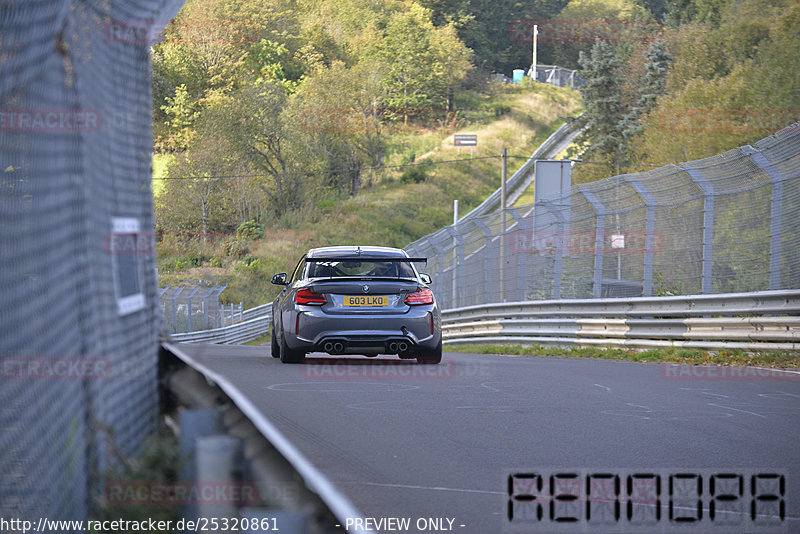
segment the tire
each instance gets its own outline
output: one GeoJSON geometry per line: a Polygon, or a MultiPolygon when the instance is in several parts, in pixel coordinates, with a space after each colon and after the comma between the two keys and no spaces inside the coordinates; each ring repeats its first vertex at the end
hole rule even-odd
{"type": "Polygon", "coordinates": [[[301,363],[305,357],[305,352],[290,349],[286,344],[285,340],[281,336],[280,345],[280,359],[282,363],[286,363],[293,364],[301,363]]]}
{"type": "Polygon", "coordinates": [[[275,334],[275,330],[274,325],[271,329],[271,356],[274,358],[279,358],[280,354],[280,348],[277,340],[275,334]]]}
{"type": "Polygon", "coordinates": [[[417,364],[440,364],[442,357],[442,345],[441,340],[437,347],[433,351],[429,352],[421,353],[417,358],[417,364]]]}

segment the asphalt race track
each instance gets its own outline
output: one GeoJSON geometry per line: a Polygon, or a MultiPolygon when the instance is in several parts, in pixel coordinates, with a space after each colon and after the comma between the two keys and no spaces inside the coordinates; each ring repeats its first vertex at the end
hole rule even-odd
{"type": "MultiPolygon", "coordinates": [[[[665,482],[671,475],[699,473],[705,486],[698,488],[704,523],[684,528],[662,516],[640,532],[800,532],[800,375],[750,369],[677,367],[629,362],[446,353],[440,366],[423,366],[393,358],[332,357],[313,353],[303,365],[287,365],[269,356],[269,346],[180,345],[184,351],[237,386],[288,439],[347,496],[365,517],[376,520],[367,526],[386,532],[627,532],[619,521],[603,529],[589,528],[581,511],[578,522],[567,526],[550,519],[545,505],[543,519],[517,514],[526,521],[509,520],[509,475],[578,473],[582,485],[588,472],[629,474],[633,472],[659,473],[665,482]],[[760,474],[784,474],[785,521],[774,524],[756,523],[749,514],[754,500],[750,485],[772,480],[760,474]],[[745,514],[709,517],[710,474],[741,475],[745,514]],[[723,528],[717,528],[725,517],[737,519],[723,528]]],[[[694,514],[693,503],[673,509],[675,517],[694,514]]],[[[534,493],[514,487],[515,495],[534,493]]]]}

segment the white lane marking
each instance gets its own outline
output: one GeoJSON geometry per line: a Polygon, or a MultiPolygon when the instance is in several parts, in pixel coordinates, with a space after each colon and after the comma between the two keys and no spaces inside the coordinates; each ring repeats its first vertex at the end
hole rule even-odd
{"type": "Polygon", "coordinates": [[[720,398],[731,398],[727,395],[726,395],[715,393],[703,388],[680,388],[681,390],[688,391],[698,391],[706,395],[707,395],[720,398]]]}
{"type": "Polygon", "coordinates": [[[775,390],[775,393],[773,393],[759,394],[758,396],[766,398],[778,398],[778,396],[787,396],[796,398],[800,398],[800,395],[797,395],[786,392],[775,390]]]}
{"type": "Polygon", "coordinates": [[[728,410],[736,411],[753,415],[766,419],[767,417],[761,414],[744,410],[742,410],[734,408],[713,403],[708,403],[709,406],[712,406],[723,409],[728,410]]]}
{"type": "Polygon", "coordinates": [[[483,382],[485,383],[481,383],[480,386],[493,391],[497,392],[501,392],[501,390],[488,385],[488,382],[483,382]]]}
{"type": "Polygon", "coordinates": [[[766,370],[772,372],[778,372],[790,374],[800,375],[800,370],[779,369],[773,368],[766,368],[757,366],[753,366],[753,368],[761,370],[766,370]]]}
{"type": "Polygon", "coordinates": [[[600,384],[592,384],[597,387],[603,388],[608,392],[610,393],[611,391],[610,387],[605,386],[600,384]]]}

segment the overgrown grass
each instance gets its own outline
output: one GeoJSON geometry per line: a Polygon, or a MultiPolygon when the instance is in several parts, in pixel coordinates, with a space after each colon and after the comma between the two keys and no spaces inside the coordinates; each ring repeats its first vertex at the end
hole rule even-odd
{"type": "Polygon", "coordinates": [[[800,369],[800,353],[788,351],[752,352],[734,349],[715,351],[669,347],[640,350],[610,347],[562,347],[538,345],[490,344],[481,344],[449,345],[445,344],[445,350],[451,352],[489,354],[505,354],[536,357],[540,356],[570,358],[589,358],[623,360],[637,362],[655,362],[678,363],[697,365],[754,366],[788,369],[800,369]]]}

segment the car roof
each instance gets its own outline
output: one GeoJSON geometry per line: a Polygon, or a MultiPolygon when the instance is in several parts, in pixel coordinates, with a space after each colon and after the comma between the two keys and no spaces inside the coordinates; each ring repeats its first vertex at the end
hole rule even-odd
{"type": "Polygon", "coordinates": [[[390,247],[366,246],[333,246],[329,247],[323,247],[311,249],[307,252],[307,257],[311,258],[330,257],[349,257],[349,256],[366,258],[373,257],[407,257],[406,252],[401,249],[390,247]]]}

